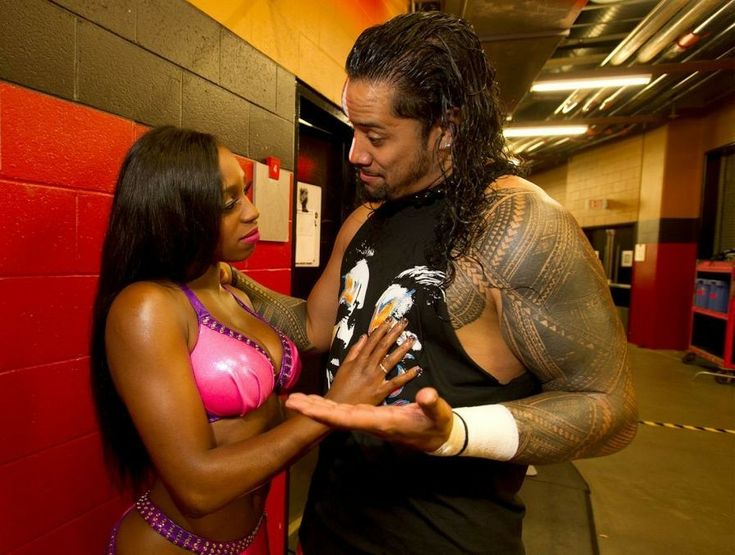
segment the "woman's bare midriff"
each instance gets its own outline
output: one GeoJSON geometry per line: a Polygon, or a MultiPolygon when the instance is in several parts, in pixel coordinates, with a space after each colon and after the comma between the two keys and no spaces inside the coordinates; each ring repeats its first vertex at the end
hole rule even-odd
{"type": "MultiPolygon", "coordinates": [[[[215,512],[201,517],[186,516],[180,511],[166,487],[160,480],[156,480],[151,488],[150,498],[171,520],[188,531],[211,540],[222,541],[236,540],[246,535],[255,528],[264,510],[269,487],[266,483],[239,497],[215,512]]],[[[224,446],[248,439],[264,432],[279,424],[283,418],[280,401],[276,395],[272,395],[263,406],[241,418],[227,418],[211,423],[217,445],[224,446]]],[[[122,521],[116,543],[117,555],[138,555],[142,553],[154,553],[158,555],[175,555],[189,552],[172,544],[152,529],[134,509],[122,521]]]]}

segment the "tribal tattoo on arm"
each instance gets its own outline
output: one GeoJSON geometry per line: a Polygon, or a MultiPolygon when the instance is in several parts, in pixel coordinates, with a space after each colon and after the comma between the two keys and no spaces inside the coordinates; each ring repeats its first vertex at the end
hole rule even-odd
{"type": "Polygon", "coordinates": [[[246,275],[233,268],[231,285],[245,292],[251,300],[256,311],[270,323],[290,337],[302,353],[314,348],[308,337],[306,324],[307,320],[307,302],[303,299],[287,296],[268,289],[246,275]]]}
{"type": "Polygon", "coordinates": [[[600,263],[573,217],[559,205],[531,186],[501,188],[488,216],[488,226],[470,256],[458,261],[455,294],[448,294],[448,303],[453,325],[459,328],[476,320],[485,308],[490,289],[499,289],[502,307],[501,330],[505,342],[517,358],[542,383],[542,394],[504,404],[514,416],[519,429],[519,448],[513,460],[520,463],[550,463],[608,454],[623,448],[633,440],[637,426],[637,409],[629,363],[626,335],[616,313],[600,263]]]}

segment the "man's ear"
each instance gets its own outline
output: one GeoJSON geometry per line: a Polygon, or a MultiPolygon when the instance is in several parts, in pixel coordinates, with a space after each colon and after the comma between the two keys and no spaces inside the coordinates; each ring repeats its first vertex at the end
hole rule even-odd
{"type": "Polygon", "coordinates": [[[454,138],[454,133],[460,122],[460,109],[455,107],[447,111],[445,120],[442,124],[442,132],[440,138],[440,144],[439,148],[442,150],[446,150],[450,149],[454,138]]]}

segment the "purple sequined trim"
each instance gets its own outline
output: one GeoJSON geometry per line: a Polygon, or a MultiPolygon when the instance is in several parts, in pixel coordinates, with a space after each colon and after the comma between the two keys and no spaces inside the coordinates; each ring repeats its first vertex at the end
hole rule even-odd
{"type": "MultiPolygon", "coordinates": [[[[246,336],[229,328],[208,314],[200,318],[200,323],[217,332],[228,336],[245,343],[263,355],[272,363],[272,360],[268,353],[257,343],[246,336]]],[[[283,388],[290,380],[293,371],[291,350],[286,337],[280,330],[273,328],[278,335],[282,345],[282,358],[276,386],[277,390],[283,388]]]]}
{"type": "Polygon", "coordinates": [[[133,508],[131,505],[120,517],[115,524],[113,528],[109,539],[107,548],[106,555],[116,555],[116,544],[117,538],[121,524],[123,520],[133,508]]]}
{"type": "MultiPolygon", "coordinates": [[[[217,332],[243,342],[260,353],[273,364],[272,359],[262,346],[248,337],[226,326],[212,316],[192,291],[184,284],[179,284],[196,310],[199,323],[217,332]]],[[[290,381],[294,371],[292,353],[288,339],[281,331],[274,327],[258,313],[249,307],[233,294],[235,301],[246,311],[263,322],[274,330],[278,335],[282,345],[282,358],[275,386],[276,391],[281,391],[290,381]]],[[[210,414],[209,422],[215,421],[220,418],[210,414]]]]}
{"type": "Polygon", "coordinates": [[[273,329],[278,334],[281,341],[283,354],[276,384],[276,390],[279,391],[285,387],[285,385],[289,383],[294,370],[291,350],[288,338],[278,329],[273,326],[262,316],[258,312],[251,309],[236,296],[234,296],[237,303],[245,310],[273,329]]]}
{"type": "Polygon", "coordinates": [[[192,533],[182,528],[165,515],[149,498],[148,491],[135,502],[135,508],[148,525],[174,545],[200,555],[240,555],[252,543],[265,519],[265,513],[262,514],[253,531],[245,537],[237,540],[221,542],[210,540],[192,533]]]}
{"type": "Polygon", "coordinates": [[[200,323],[217,332],[236,339],[245,343],[264,355],[269,360],[271,360],[267,352],[257,343],[246,336],[229,328],[208,314],[204,316],[200,319],[200,323]]]}
{"type": "Polygon", "coordinates": [[[276,330],[281,341],[282,347],[282,357],[281,366],[276,384],[276,390],[279,391],[283,390],[290,381],[294,371],[291,348],[285,335],[278,330],[276,330]]]}

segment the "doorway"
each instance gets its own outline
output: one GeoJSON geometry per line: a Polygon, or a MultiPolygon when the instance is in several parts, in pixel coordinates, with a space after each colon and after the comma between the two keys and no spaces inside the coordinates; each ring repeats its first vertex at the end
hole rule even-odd
{"type": "Polygon", "coordinates": [[[706,153],[705,163],[702,208],[698,246],[698,259],[702,260],[713,259],[722,259],[735,256],[735,144],[731,144],[706,153]]]}
{"type": "Polygon", "coordinates": [[[298,125],[296,145],[296,181],[321,188],[321,214],[320,251],[318,266],[308,267],[296,267],[293,272],[292,290],[294,295],[306,298],[325,266],[338,231],[343,221],[352,210],[355,197],[354,173],[347,159],[352,138],[352,129],[345,115],[329,101],[302,83],[297,84],[298,107],[298,125]]]}
{"type": "MultiPolygon", "coordinates": [[[[356,196],[355,174],[347,159],[352,139],[352,128],[343,112],[332,103],[299,81],[297,87],[297,112],[298,126],[296,136],[295,202],[296,212],[302,208],[299,202],[299,183],[305,183],[319,188],[321,193],[319,241],[319,254],[317,264],[313,266],[294,266],[292,273],[292,294],[297,297],[306,298],[324,269],[342,223],[354,208],[356,196]]],[[[289,499],[287,541],[289,553],[295,553],[299,526],[317,453],[315,449],[290,467],[288,475],[288,493],[289,499]]],[[[327,353],[319,355],[302,355],[303,369],[296,391],[323,394],[327,353]]],[[[294,219],[294,237],[297,237],[297,216],[295,212],[294,219]]]]}
{"type": "MultiPolygon", "coordinates": [[[[354,208],[355,197],[354,172],[349,163],[348,158],[352,137],[352,129],[346,117],[338,107],[300,81],[297,85],[297,112],[298,126],[296,140],[296,161],[295,182],[308,184],[321,190],[321,201],[319,211],[319,255],[315,266],[295,266],[292,272],[292,294],[297,297],[306,298],[326,266],[341,224],[354,208]]],[[[326,359],[325,355],[304,357],[305,368],[297,390],[309,393],[322,393],[326,359]]],[[[296,210],[300,210],[299,197],[299,187],[295,186],[296,210]]],[[[294,246],[298,248],[298,230],[294,228],[294,246]]],[[[295,215],[294,227],[297,219],[295,215]]]]}

